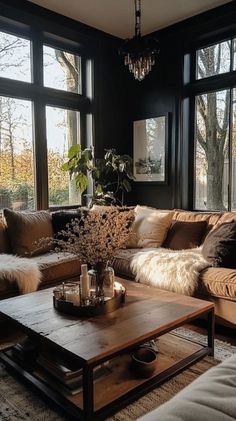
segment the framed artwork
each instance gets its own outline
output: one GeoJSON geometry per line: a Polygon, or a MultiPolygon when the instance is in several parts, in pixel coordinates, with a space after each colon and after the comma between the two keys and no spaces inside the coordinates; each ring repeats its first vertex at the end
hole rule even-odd
{"type": "Polygon", "coordinates": [[[159,116],[142,120],[134,121],[133,126],[133,159],[135,182],[151,182],[167,184],[168,178],[168,155],[169,133],[169,117],[168,114],[159,116]]]}

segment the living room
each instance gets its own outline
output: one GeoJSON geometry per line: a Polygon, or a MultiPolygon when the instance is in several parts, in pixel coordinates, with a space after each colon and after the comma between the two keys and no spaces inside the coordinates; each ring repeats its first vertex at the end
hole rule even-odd
{"type": "Polygon", "coordinates": [[[236,4],[234,0],[77,0],[0,0],[0,331],[0,419],[65,420],[79,419],[90,420],[202,420],[227,421],[236,419],[235,391],[236,385],[235,359],[236,243],[235,123],[236,49],[236,4]]]}

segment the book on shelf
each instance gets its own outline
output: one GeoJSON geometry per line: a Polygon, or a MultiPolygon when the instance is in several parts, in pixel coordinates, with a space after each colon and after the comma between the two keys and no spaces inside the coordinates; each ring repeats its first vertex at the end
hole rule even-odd
{"type": "Polygon", "coordinates": [[[37,357],[38,353],[38,346],[36,345],[31,341],[27,338],[23,341],[18,343],[11,348],[12,355],[18,360],[25,363],[30,363],[34,362],[37,357]]]}
{"type": "Polygon", "coordinates": [[[55,390],[61,393],[74,396],[75,395],[82,391],[82,376],[80,377],[81,381],[77,383],[77,385],[72,388],[68,387],[69,386],[62,382],[57,380],[57,378],[52,375],[45,370],[43,369],[35,369],[34,372],[35,377],[47,384],[55,390]]]}
{"type": "MultiPolygon", "coordinates": [[[[35,372],[35,375],[41,380],[47,383],[52,387],[63,393],[74,395],[82,391],[83,385],[83,369],[77,362],[57,356],[49,351],[43,350],[39,351],[39,346],[28,340],[18,343],[8,351],[14,360],[18,362],[22,367],[27,368],[31,371],[35,372]]],[[[109,361],[107,361],[94,367],[93,372],[94,383],[110,374],[111,370],[109,366],[109,361]]]]}
{"type": "Polygon", "coordinates": [[[37,359],[37,363],[42,367],[60,380],[67,382],[74,380],[79,377],[82,373],[82,369],[70,364],[69,363],[70,367],[68,367],[68,363],[67,363],[62,360],[58,358],[57,358],[52,359],[52,357],[49,353],[49,355],[43,353],[39,355],[37,359]]]}
{"type": "MultiPolygon", "coordinates": [[[[75,369],[75,366],[70,363],[70,368],[66,367],[66,362],[60,359],[56,359],[52,360],[50,355],[40,354],[37,360],[38,365],[43,371],[43,375],[41,371],[41,373],[44,377],[48,376],[49,382],[54,383],[56,382],[58,387],[65,391],[65,392],[73,395],[80,392],[82,390],[83,382],[83,369],[79,368],[75,369]],[[72,371],[72,365],[74,369],[72,371]],[[59,382],[56,381],[59,380],[59,382]]],[[[98,381],[102,377],[106,376],[110,373],[109,362],[105,362],[95,367],[93,371],[94,382],[98,381]]]]}

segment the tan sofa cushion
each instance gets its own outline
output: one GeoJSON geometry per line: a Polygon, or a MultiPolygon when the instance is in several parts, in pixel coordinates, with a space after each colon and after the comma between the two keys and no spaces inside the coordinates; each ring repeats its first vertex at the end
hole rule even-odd
{"type": "Polygon", "coordinates": [[[2,219],[0,219],[0,253],[10,253],[11,249],[10,248],[10,244],[8,236],[6,224],[4,220],[2,219]]]}
{"type": "Polygon", "coordinates": [[[236,212],[226,212],[222,214],[218,222],[217,221],[217,225],[220,224],[233,221],[236,220],[236,212]]]}
{"type": "Polygon", "coordinates": [[[4,209],[4,217],[6,221],[9,236],[12,250],[16,254],[22,256],[31,256],[47,252],[51,249],[49,245],[39,246],[37,243],[41,238],[46,237],[53,237],[53,231],[51,217],[50,213],[45,211],[29,212],[25,211],[13,211],[9,209],[4,209]]]}
{"type": "Polygon", "coordinates": [[[38,263],[43,276],[42,279],[42,283],[44,287],[48,284],[54,283],[58,283],[65,280],[69,280],[69,279],[80,275],[80,271],[81,265],[80,260],[75,256],[71,254],[67,253],[48,253],[39,256],[35,256],[30,258],[38,263]]]}
{"type": "Polygon", "coordinates": [[[214,226],[220,219],[222,215],[222,213],[218,212],[215,213],[211,212],[198,212],[186,211],[176,210],[173,216],[173,220],[183,221],[190,222],[203,221],[207,221],[208,225],[210,226],[214,226]]]}
{"type": "Polygon", "coordinates": [[[130,237],[127,243],[127,248],[147,248],[160,247],[164,241],[174,213],[173,211],[168,211],[156,210],[152,208],[137,205],[134,211],[135,215],[135,219],[132,226],[132,232],[130,237]]]}
{"type": "Polygon", "coordinates": [[[206,295],[210,294],[210,295],[236,300],[236,269],[231,269],[214,267],[210,267],[201,272],[198,287],[198,293],[206,295]]]}

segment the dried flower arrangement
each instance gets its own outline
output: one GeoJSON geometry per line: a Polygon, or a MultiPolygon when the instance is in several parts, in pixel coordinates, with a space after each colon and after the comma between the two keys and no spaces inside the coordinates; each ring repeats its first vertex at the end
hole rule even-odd
{"type": "Polygon", "coordinates": [[[126,208],[118,207],[110,207],[104,211],[102,210],[92,210],[83,212],[80,218],[75,218],[72,222],[67,224],[67,229],[61,231],[53,238],[41,239],[39,247],[46,242],[51,244],[52,249],[58,251],[68,252],[78,256],[82,263],[88,263],[91,267],[100,264],[104,264],[111,261],[117,249],[124,248],[127,241],[130,235],[132,223],[134,219],[134,211],[126,208]]]}
{"type": "Polygon", "coordinates": [[[60,232],[64,239],[55,239],[54,243],[57,249],[75,254],[80,258],[82,262],[86,262],[92,266],[109,261],[113,258],[115,251],[124,247],[130,235],[132,223],[134,219],[134,214],[133,210],[124,210],[121,208],[112,207],[105,211],[97,211],[93,210],[88,212],[79,219],[73,220],[70,224],[66,224],[68,229],[60,232]]]}

